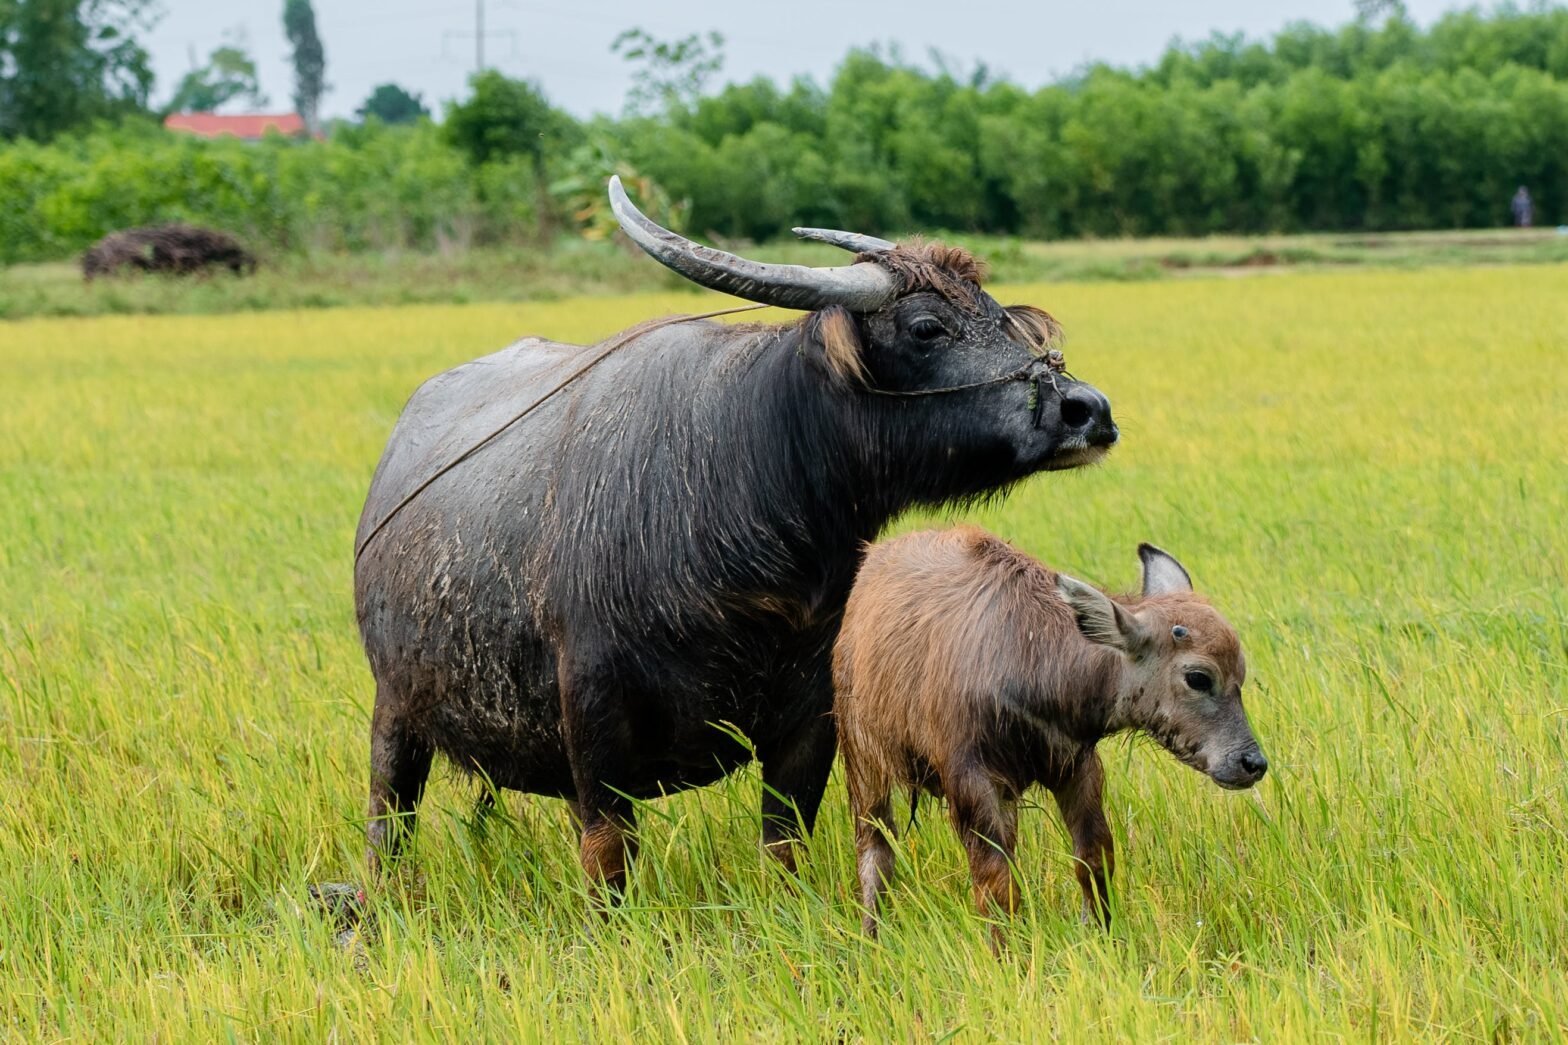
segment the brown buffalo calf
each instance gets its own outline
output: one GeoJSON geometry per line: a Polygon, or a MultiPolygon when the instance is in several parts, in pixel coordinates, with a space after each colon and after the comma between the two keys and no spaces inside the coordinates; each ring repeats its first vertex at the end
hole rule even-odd
{"type": "Polygon", "coordinates": [[[1015,911],[1020,893],[1011,871],[1018,797],[1035,782],[1051,789],[1071,836],[1086,910],[1110,925],[1107,889],[1113,871],[1112,838],[1102,808],[1103,769],[1095,750],[1099,739],[1121,730],[1145,730],[1182,761],[1228,788],[1250,788],[1268,768],[1240,702],[1245,665],[1237,636],[1225,619],[1192,589],[1189,575],[1175,558],[1147,544],[1141,545],[1142,593],[1115,598],[1047,567],[979,528],[914,533],[870,548],[860,569],[834,653],[835,707],[851,799],[866,931],[875,935],[878,902],[892,875],[890,792],[898,785],[947,797],[952,822],[968,852],[976,904],[982,915],[1015,911]]]}

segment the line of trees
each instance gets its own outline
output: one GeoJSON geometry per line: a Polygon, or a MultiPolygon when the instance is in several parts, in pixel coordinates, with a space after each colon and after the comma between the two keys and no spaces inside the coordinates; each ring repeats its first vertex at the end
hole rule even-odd
{"type": "Polygon", "coordinates": [[[694,228],[756,238],[800,222],[882,231],[922,228],[973,230],[1034,236],[1197,234],[1226,231],[1398,229],[1504,225],[1515,187],[1528,184],[1542,217],[1568,222],[1568,7],[1453,12],[1423,31],[1395,6],[1380,25],[1361,18],[1335,30],[1297,23],[1265,42],[1220,33],[1193,44],[1174,43],[1149,69],[1130,71],[1098,65],[1032,93],[987,73],[926,72],[876,52],[852,52],[825,89],[806,79],[783,88],[763,79],[667,106],[662,113],[606,127],[630,162],[690,206],[694,228]]]}
{"type": "Polygon", "coordinates": [[[1562,214],[1568,201],[1568,79],[1509,63],[1489,73],[1467,68],[1454,72],[1399,65],[1344,79],[1310,66],[1275,81],[1160,79],[1100,68],[1073,82],[1029,93],[1004,83],[980,87],[890,64],[861,52],[845,62],[826,92],[804,82],[783,91],[765,81],[732,88],[664,120],[627,121],[615,129],[630,160],[676,196],[691,199],[694,227],[758,238],[796,222],[883,231],[916,228],[965,229],[1036,237],[1193,234],[1235,231],[1382,229],[1484,226],[1505,224],[1514,187],[1529,184],[1542,215],[1562,214]]]}
{"type": "MultiPolygon", "coordinates": [[[[711,34],[663,44],[642,33],[622,34],[617,52],[637,64],[637,91],[624,116],[580,121],[553,107],[536,85],[491,71],[474,78],[469,95],[432,123],[418,98],[388,85],[364,105],[365,125],[340,127],[325,142],[272,142],[260,148],[173,138],[135,125],[0,148],[1,261],[63,256],[120,225],[179,219],[216,223],[284,249],[411,246],[543,238],[566,228],[603,232],[602,179],[610,169],[632,177],[665,217],[699,234],[762,239],[801,222],[892,234],[908,230],[978,231],[1039,237],[1455,227],[1504,224],[1515,186],[1528,184],[1542,221],[1568,221],[1568,8],[1505,8],[1451,14],[1423,30],[1400,15],[1330,30],[1297,24],[1264,42],[1223,35],[1171,47],[1150,67],[1133,71],[1096,65],[1034,92],[978,69],[924,68],[877,49],[850,52],[829,83],[754,81],[704,93],[722,64],[722,39],[711,34]]],[[[108,76],[104,58],[81,74],[101,87],[76,103],[96,120],[144,104],[149,82],[139,59],[108,76]]],[[[8,108],[22,84],[4,50],[21,37],[17,0],[0,0],[0,134],[40,138],[8,108]]],[[[134,10],[131,0],[100,0],[98,10],[134,10]]]]}

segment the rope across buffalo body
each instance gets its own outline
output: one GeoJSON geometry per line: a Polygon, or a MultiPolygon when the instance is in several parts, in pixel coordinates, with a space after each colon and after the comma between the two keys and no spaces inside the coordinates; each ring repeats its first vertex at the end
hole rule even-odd
{"type": "Polygon", "coordinates": [[[438,479],[477,452],[552,398],[570,384],[616,351],[644,334],[673,324],[759,310],[770,306],[763,304],[751,304],[694,315],[671,316],[622,333],[608,344],[596,355],[568,375],[533,402],[438,469],[395,505],[370,531],[354,553],[356,564],[375,537],[406,507],[438,479]]]}
{"type": "MultiPolygon", "coordinates": [[[[671,316],[625,332],[607,344],[602,350],[516,414],[439,468],[396,504],[370,531],[355,551],[356,564],[370,544],[396,516],[441,477],[472,456],[612,354],[643,335],[670,325],[759,310],[770,306],[763,304],[752,304],[692,315],[671,316]]],[[[1033,405],[1035,425],[1040,425],[1045,383],[1049,382],[1054,389],[1056,375],[1065,373],[1065,360],[1061,350],[1052,349],[1041,358],[1035,359],[1012,371],[986,380],[942,388],[904,391],[873,388],[863,389],[869,394],[900,398],[914,398],[954,393],[1022,380],[1033,381],[1037,384],[1033,405]]]]}

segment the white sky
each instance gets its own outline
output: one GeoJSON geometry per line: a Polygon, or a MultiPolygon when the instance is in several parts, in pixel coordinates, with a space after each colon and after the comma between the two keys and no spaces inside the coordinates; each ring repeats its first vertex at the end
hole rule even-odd
{"type": "MultiPolygon", "coordinates": [[[[724,81],[745,81],[761,73],[781,82],[803,72],[824,83],[850,46],[896,41],[907,58],[925,64],[929,47],[937,47],[967,68],[978,60],[1025,86],[1036,87],[1092,59],[1133,66],[1152,61],[1172,38],[1199,39],[1216,29],[1262,37],[1297,19],[1337,26],[1353,15],[1351,0],[1075,0],[1036,0],[1026,3],[991,0],[771,0],[672,0],[657,4],[632,0],[485,0],[486,65],[540,82],[553,102],[578,115],[620,111],[627,86],[626,64],[608,49],[619,31],[639,25],[661,39],[716,29],[726,36],[724,81]]],[[[349,116],[376,84],[392,81],[419,93],[438,115],[441,101],[461,96],[474,65],[475,0],[314,0],[331,87],[322,104],[326,116],[349,116]]],[[[202,62],[229,30],[243,30],[273,110],[289,110],[292,81],[281,22],[282,0],[158,0],[164,16],[146,39],[158,78],[154,98],[162,102],[189,66],[191,48],[202,62]]],[[[1406,0],[1413,17],[1424,25],[1460,3],[1447,0],[1406,0]]]]}

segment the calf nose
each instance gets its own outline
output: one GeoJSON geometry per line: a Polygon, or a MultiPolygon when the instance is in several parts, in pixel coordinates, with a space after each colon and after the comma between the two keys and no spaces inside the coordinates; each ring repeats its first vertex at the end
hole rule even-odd
{"type": "Polygon", "coordinates": [[[1268,766],[1268,761],[1259,749],[1241,755],[1239,762],[1246,772],[1260,778],[1266,773],[1268,766]]]}
{"type": "Polygon", "coordinates": [[[1083,434],[1091,445],[1104,446],[1112,445],[1118,440],[1119,432],[1112,418],[1110,405],[1106,397],[1093,387],[1079,383],[1070,388],[1062,397],[1060,412],[1062,422],[1070,430],[1083,434]]]}

